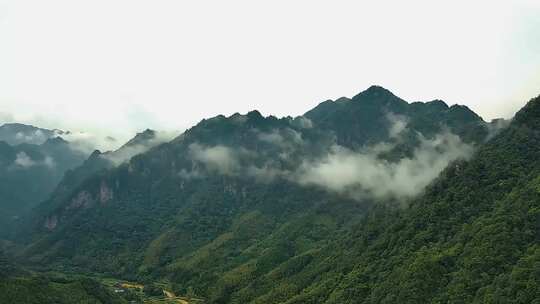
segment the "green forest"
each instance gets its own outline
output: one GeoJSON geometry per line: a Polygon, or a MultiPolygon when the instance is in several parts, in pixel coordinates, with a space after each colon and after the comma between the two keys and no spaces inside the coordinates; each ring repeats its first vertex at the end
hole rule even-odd
{"type": "MultiPolygon", "coordinates": [[[[258,111],[206,119],[169,142],[162,143],[116,166],[103,162],[99,151],[78,167],[68,172],[46,199],[20,219],[10,238],[3,243],[5,253],[0,266],[0,303],[112,303],[147,302],[154,297],[168,298],[161,290],[169,291],[181,303],[294,304],[395,303],[491,303],[540,304],[540,97],[531,100],[503,128],[487,122],[465,106],[449,106],[441,101],[408,103],[382,87],[372,87],[350,99],[324,102],[299,118],[263,116],[258,111]],[[142,291],[119,296],[105,278],[145,285],[142,291]],[[357,183],[373,167],[391,171],[393,175],[373,174],[357,183]],[[325,175],[335,163],[339,173],[327,179],[325,175]]],[[[155,136],[149,131],[140,140],[155,136]]]]}

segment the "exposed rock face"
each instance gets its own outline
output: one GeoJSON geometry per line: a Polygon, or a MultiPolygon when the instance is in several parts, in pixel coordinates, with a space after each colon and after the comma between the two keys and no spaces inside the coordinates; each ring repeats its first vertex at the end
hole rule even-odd
{"type": "Polygon", "coordinates": [[[99,198],[99,202],[103,205],[107,203],[109,201],[113,199],[114,194],[112,189],[108,187],[108,186],[103,180],[100,187],[99,198]]]}
{"type": "MultiPolygon", "coordinates": [[[[98,202],[102,205],[104,205],[108,202],[114,198],[113,190],[107,185],[106,181],[102,181],[98,192],[93,196],[89,191],[85,190],[80,191],[71,201],[64,209],[66,211],[89,208],[95,205],[96,202],[98,202]]],[[[48,216],[43,224],[44,228],[50,231],[54,230],[58,226],[59,222],[59,217],[61,218],[66,215],[64,211],[59,213],[48,216]]]]}
{"type": "Polygon", "coordinates": [[[71,203],[67,206],[66,210],[69,210],[83,208],[87,208],[89,207],[93,204],[94,200],[91,195],[88,191],[82,190],[84,191],[79,192],[77,196],[76,197],[72,199],[71,203]]]}
{"type": "Polygon", "coordinates": [[[56,215],[52,215],[52,216],[46,218],[45,222],[44,223],[44,227],[50,231],[54,230],[56,227],[58,223],[58,219],[56,215]]]}

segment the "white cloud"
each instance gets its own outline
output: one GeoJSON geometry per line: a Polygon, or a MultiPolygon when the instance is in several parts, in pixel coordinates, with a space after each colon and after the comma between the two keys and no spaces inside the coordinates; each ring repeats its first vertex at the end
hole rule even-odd
{"type": "Polygon", "coordinates": [[[24,168],[28,168],[33,166],[37,163],[31,159],[25,152],[19,152],[18,154],[17,152],[16,158],[14,162],[16,165],[24,168]]]}
{"type": "Polygon", "coordinates": [[[313,126],[313,122],[309,119],[303,116],[299,116],[295,118],[293,122],[294,123],[301,128],[308,129],[312,128],[313,126]]]}
{"type": "Polygon", "coordinates": [[[238,153],[231,148],[225,146],[219,145],[211,147],[205,147],[196,143],[194,143],[189,146],[189,154],[191,158],[204,164],[209,170],[216,171],[221,174],[230,175],[237,173],[240,166],[238,158],[238,153]]]}
{"type": "Polygon", "coordinates": [[[408,122],[407,118],[404,116],[395,114],[390,112],[386,116],[390,123],[391,123],[391,127],[389,129],[389,134],[390,138],[399,138],[402,132],[406,129],[408,122]]]}
{"type": "Polygon", "coordinates": [[[104,136],[95,134],[88,132],[71,132],[67,133],[57,134],[70,143],[70,147],[81,152],[88,154],[92,153],[95,149],[102,151],[109,151],[117,149],[123,143],[111,137],[104,136]]]}
{"type": "Polygon", "coordinates": [[[56,164],[56,163],[52,157],[48,156],[46,156],[43,162],[44,165],[51,169],[55,168],[56,164]]]}
{"type": "Polygon", "coordinates": [[[274,132],[266,133],[259,133],[258,136],[259,140],[263,141],[276,145],[281,146],[284,144],[285,140],[281,134],[277,131],[272,131],[274,132]]]}
{"type": "Polygon", "coordinates": [[[473,151],[473,147],[461,141],[458,136],[445,132],[432,139],[421,138],[421,145],[415,149],[412,157],[403,158],[396,162],[390,162],[379,157],[378,153],[355,152],[340,146],[334,146],[328,155],[318,160],[304,162],[294,177],[300,184],[309,185],[316,185],[332,191],[347,194],[354,197],[371,196],[378,198],[404,198],[417,195],[447,167],[449,163],[457,159],[470,157],[473,151]]]}
{"type": "Polygon", "coordinates": [[[49,137],[40,130],[35,130],[34,132],[30,132],[26,133],[22,132],[17,132],[15,135],[15,139],[19,142],[24,143],[37,144],[41,144],[45,142],[49,137]]]}
{"type": "Polygon", "coordinates": [[[499,119],[497,119],[488,124],[487,123],[488,131],[488,135],[485,141],[489,140],[494,137],[504,129],[510,125],[511,120],[499,119]]]}
{"type": "Polygon", "coordinates": [[[275,145],[283,149],[288,150],[293,149],[298,146],[302,145],[304,142],[302,138],[302,134],[290,128],[285,128],[283,129],[275,129],[269,132],[261,132],[257,130],[254,130],[259,140],[275,145]]]}
{"type": "Polygon", "coordinates": [[[169,141],[178,136],[178,132],[156,131],[154,133],[154,137],[137,144],[123,146],[113,152],[101,155],[116,165],[123,163],[129,160],[134,156],[145,152],[152,148],[161,144],[169,141]]]}
{"type": "Polygon", "coordinates": [[[23,151],[20,152],[16,154],[16,158],[14,161],[14,165],[19,168],[25,169],[36,166],[44,166],[50,169],[54,169],[56,167],[56,163],[54,159],[50,156],[45,156],[45,157],[42,161],[38,161],[34,160],[23,151]]]}

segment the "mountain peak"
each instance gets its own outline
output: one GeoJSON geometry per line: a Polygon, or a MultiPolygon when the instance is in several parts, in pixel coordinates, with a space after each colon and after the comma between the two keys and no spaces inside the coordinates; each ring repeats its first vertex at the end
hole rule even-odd
{"type": "Polygon", "coordinates": [[[263,118],[262,114],[257,110],[253,110],[247,113],[247,115],[248,118],[254,118],[258,119],[259,118],[263,118]]]}
{"type": "Polygon", "coordinates": [[[391,111],[399,111],[406,107],[408,104],[406,101],[396,96],[388,90],[380,86],[373,85],[366,90],[358,94],[352,98],[353,104],[366,104],[372,107],[385,107],[391,111]]]}
{"type": "Polygon", "coordinates": [[[372,85],[366,90],[360,93],[352,99],[355,99],[357,96],[364,95],[375,97],[380,96],[395,96],[392,92],[381,86],[376,85],[372,85]]]}
{"type": "Polygon", "coordinates": [[[529,101],[526,106],[517,112],[514,119],[515,123],[520,124],[526,125],[533,128],[540,128],[540,96],[537,96],[529,101]]]}
{"type": "Polygon", "coordinates": [[[57,137],[52,137],[47,139],[44,144],[45,145],[49,144],[50,145],[64,144],[68,144],[68,142],[61,137],[59,136],[55,136],[57,137]]]}
{"type": "Polygon", "coordinates": [[[136,145],[143,144],[148,141],[154,139],[156,136],[156,131],[149,129],[147,129],[142,132],[138,133],[130,140],[125,144],[124,143],[123,147],[127,147],[136,145]]]}
{"type": "Polygon", "coordinates": [[[381,86],[377,85],[372,85],[365,91],[384,91],[388,92],[390,91],[385,88],[381,86]]]}
{"type": "Polygon", "coordinates": [[[455,104],[456,105],[452,105],[449,109],[450,113],[457,118],[461,118],[465,121],[483,121],[483,119],[477,114],[468,107],[463,105],[459,105],[455,104]]]}
{"type": "Polygon", "coordinates": [[[137,134],[137,135],[144,136],[151,136],[155,135],[155,133],[156,131],[148,128],[142,132],[137,134]]]}
{"type": "Polygon", "coordinates": [[[88,158],[87,161],[89,160],[93,160],[100,157],[102,154],[102,152],[101,151],[96,149],[97,150],[94,150],[88,158]]]}
{"type": "Polygon", "coordinates": [[[430,105],[442,108],[449,108],[448,104],[442,100],[438,99],[433,100],[426,103],[429,105],[430,105]]]}
{"type": "Polygon", "coordinates": [[[385,88],[381,86],[376,85],[372,85],[367,89],[366,90],[361,92],[352,98],[352,100],[360,100],[381,101],[398,100],[404,102],[406,102],[393,94],[392,92],[385,88]]]}

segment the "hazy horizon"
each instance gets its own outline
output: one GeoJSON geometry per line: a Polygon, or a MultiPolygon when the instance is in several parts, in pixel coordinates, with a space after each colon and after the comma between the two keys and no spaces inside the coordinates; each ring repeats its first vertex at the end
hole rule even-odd
{"type": "Polygon", "coordinates": [[[466,105],[488,121],[500,117],[509,118],[530,99],[540,94],[540,41],[533,38],[540,36],[540,3],[527,0],[504,3],[459,1],[445,4],[419,1],[398,4],[385,1],[376,4],[341,1],[332,3],[294,2],[251,3],[247,1],[180,3],[172,0],[149,4],[142,1],[96,1],[89,3],[70,1],[0,1],[0,123],[11,121],[33,124],[41,127],[90,132],[108,135],[124,140],[146,128],[161,130],[184,130],[204,118],[258,110],[264,115],[285,116],[301,115],[324,100],[351,97],[372,85],[381,85],[408,102],[441,99],[448,103],[466,105]]]}
{"type": "Polygon", "coordinates": [[[540,303],[540,0],[371,1],[353,0],[316,1],[184,0],[0,0],[0,303],[237,304],[511,303],[516,304],[540,303]]]}

